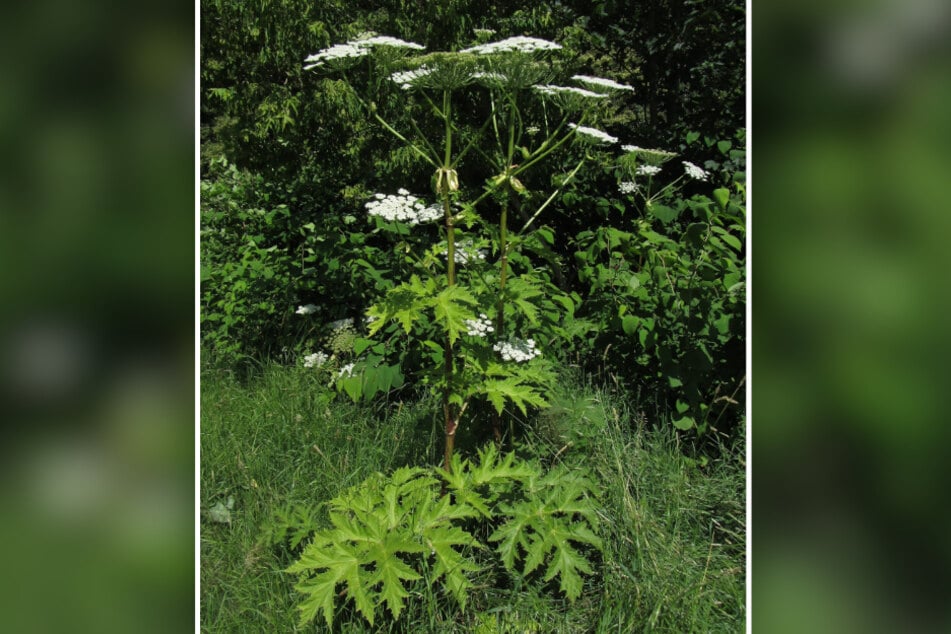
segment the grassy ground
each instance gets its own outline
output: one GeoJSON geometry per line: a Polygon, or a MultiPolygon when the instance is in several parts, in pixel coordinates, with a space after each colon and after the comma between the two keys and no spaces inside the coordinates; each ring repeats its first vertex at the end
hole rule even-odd
{"type": "MultiPolygon", "coordinates": [[[[341,612],[335,632],[619,632],[734,632],[744,630],[745,531],[743,446],[740,440],[723,447],[704,467],[686,457],[671,434],[647,430],[632,404],[577,381],[566,381],[562,394],[526,428],[518,450],[548,459],[579,459],[598,472],[604,484],[602,518],[605,553],[596,578],[587,578],[583,596],[571,605],[549,587],[513,584],[476,588],[465,613],[438,597],[415,596],[397,623],[377,623],[376,629],[341,612]]],[[[304,370],[274,366],[241,383],[227,372],[208,370],[201,375],[201,621],[203,632],[286,632],[297,628],[295,578],[280,571],[295,559],[290,552],[269,545],[261,536],[277,510],[298,502],[319,509],[319,504],[376,471],[386,472],[403,465],[436,464],[442,449],[434,402],[356,406],[334,399],[304,370]]],[[[476,441],[472,435],[459,438],[459,451],[471,451],[476,441]]],[[[304,631],[325,631],[323,622],[309,625],[304,631]]]]}

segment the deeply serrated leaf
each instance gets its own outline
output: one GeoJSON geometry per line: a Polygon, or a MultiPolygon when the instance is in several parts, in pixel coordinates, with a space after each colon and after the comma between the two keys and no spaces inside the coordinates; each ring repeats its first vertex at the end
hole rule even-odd
{"type": "Polygon", "coordinates": [[[466,320],[475,318],[475,313],[464,305],[477,305],[477,300],[466,290],[462,286],[454,285],[445,289],[434,298],[433,303],[435,317],[449,335],[450,342],[454,343],[462,333],[468,330],[466,320]]]}
{"type": "Polygon", "coordinates": [[[300,625],[304,626],[316,617],[318,610],[322,610],[328,627],[333,627],[335,589],[339,578],[332,572],[328,572],[302,582],[294,587],[299,591],[308,595],[308,598],[301,602],[298,608],[301,612],[300,625]]]}

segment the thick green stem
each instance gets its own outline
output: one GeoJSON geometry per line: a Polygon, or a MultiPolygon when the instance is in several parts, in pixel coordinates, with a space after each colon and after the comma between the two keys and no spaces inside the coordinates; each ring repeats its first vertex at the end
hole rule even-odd
{"type": "MultiPolygon", "coordinates": [[[[450,472],[455,436],[458,425],[458,416],[453,415],[451,404],[453,369],[453,350],[452,339],[447,331],[444,358],[445,387],[443,400],[445,420],[445,442],[444,469],[450,472]]],[[[445,223],[447,234],[447,287],[452,287],[455,283],[455,247],[454,224],[451,207],[449,181],[440,175],[437,179],[437,184],[444,208],[445,223]]],[[[442,169],[448,174],[451,164],[452,132],[450,110],[451,105],[449,91],[444,91],[443,100],[443,112],[446,126],[445,149],[444,163],[442,169]]]]}

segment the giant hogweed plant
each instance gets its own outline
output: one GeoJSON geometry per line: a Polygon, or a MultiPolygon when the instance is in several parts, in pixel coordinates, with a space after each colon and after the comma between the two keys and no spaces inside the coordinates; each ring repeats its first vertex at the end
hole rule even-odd
{"type": "MultiPolygon", "coordinates": [[[[550,242],[551,234],[538,230],[537,220],[589,157],[588,152],[544,200],[531,195],[519,177],[569,143],[579,140],[596,146],[617,140],[585,124],[608,93],[550,84],[551,68],[543,54],[560,48],[557,44],[531,38],[514,38],[453,53],[433,53],[406,59],[406,53],[423,47],[384,36],[373,36],[327,49],[308,58],[308,68],[334,67],[339,73],[362,61],[406,92],[408,108],[433,116],[442,130],[438,144],[421,131],[424,125],[411,115],[411,130],[400,132],[380,115],[372,96],[381,84],[374,80],[362,100],[368,113],[432,169],[433,203],[404,189],[372,196],[365,206],[376,227],[402,237],[438,222],[439,232],[426,248],[406,252],[414,260],[413,272],[366,311],[369,338],[356,338],[353,351],[372,355],[347,366],[335,383],[354,398],[380,387],[379,378],[388,342],[400,336],[432,362],[432,369],[420,378],[441,396],[445,423],[445,448],[442,469],[405,468],[389,476],[377,474],[329,503],[330,530],[318,530],[290,572],[299,572],[303,623],[321,613],[331,626],[338,598],[346,596],[371,624],[384,607],[397,619],[415,583],[432,588],[438,581],[464,610],[473,576],[492,564],[475,553],[493,548],[502,567],[526,578],[538,572],[545,581],[558,580],[560,590],[572,601],[582,593],[581,575],[594,573],[587,553],[601,549],[594,503],[595,485],[584,471],[560,466],[544,474],[538,464],[498,455],[494,443],[481,452],[476,465],[454,455],[454,439],[465,412],[475,398],[485,398],[499,415],[510,405],[522,411],[546,405],[545,390],[555,378],[528,328],[542,329],[543,318],[556,323],[549,288],[527,267],[516,268],[520,248],[538,234],[550,242]],[[485,119],[472,130],[466,130],[453,108],[463,90],[485,90],[489,105],[485,119]],[[480,188],[464,186],[466,157],[478,157],[495,172],[480,188]],[[523,103],[542,107],[539,141],[529,145],[523,103]],[[496,223],[482,209],[489,200],[500,210],[496,223]],[[518,206],[519,222],[512,226],[510,212],[518,206]]],[[[576,77],[607,92],[625,88],[607,79],[576,77]]],[[[576,302],[563,294],[553,301],[570,313],[576,302]]],[[[329,359],[315,352],[305,363],[319,366],[329,359]]]]}
{"type": "Polygon", "coordinates": [[[419,378],[441,397],[445,428],[444,469],[451,470],[456,433],[468,408],[477,398],[489,402],[498,416],[510,405],[525,414],[528,408],[546,406],[545,391],[555,378],[538,342],[543,335],[549,343],[561,336],[559,309],[570,316],[579,299],[560,291],[518,254],[524,247],[535,248],[553,237],[538,219],[578,173],[584,162],[617,139],[587,124],[597,117],[600,103],[628,87],[608,79],[576,75],[567,86],[551,84],[555,73],[549,56],[562,47],[537,38],[515,37],[454,52],[421,53],[423,46],[385,36],[370,36],[326,49],[308,57],[305,68],[346,74],[365,63],[367,72],[352,73],[369,80],[354,88],[369,117],[405,144],[420,163],[431,169],[432,203],[402,188],[397,193],[377,193],[365,205],[378,229],[404,238],[409,230],[426,232],[425,224],[438,224],[439,232],[426,247],[408,251],[414,271],[366,311],[370,339],[358,341],[358,348],[372,352],[336,385],[356,399],[379,385],[375,375],[386,366],[387,341],[402,340],[404,359],[411,347],[431,368],[419,378]],[[557,175],[553,192],[531,192],[523,183],[524,175],[573,142],[586,145],[578,163],[566,173],[557,175]],[[408,129],[399,130],[384,118],[376,101],[383,92],[397,90],[405,99],[408,129]],[[481,120],[472,124],[473,113],[462,106],[476,102],[485,104],[481,120]],[[492,174],[488,179],[471,176],[487,166],[492,174]]]}

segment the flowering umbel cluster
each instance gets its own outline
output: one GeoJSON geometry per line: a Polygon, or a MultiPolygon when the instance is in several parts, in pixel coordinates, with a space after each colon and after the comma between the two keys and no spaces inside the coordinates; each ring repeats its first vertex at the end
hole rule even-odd
{"type": "Polygon", "coordinates": [[[382,217],[386,220],[404,222],[411,225],[416,225],[422,222],[428,222],[440,219],[443,215],[443,211],[437,205],[425,206],[417,197],[412,195],[406,189],[399,189],[397,195],[386,195],[378,193],[373,196],[376,199],[365,204],[369,215],[382,217]]]}
{"type": "Polygon", "coordinates": [[[639,187],[635,182],[631,181],[621,181],[618,186],[620,193],[625,194],[632,194],[638,191],[639,187]]]}
{"type": "Polygon", "coordinates": [[[612,144],[618,142],[618,138],[610,135],[600,130],[593,128],[579,125],[572,123],[568,123],[569,127],[575,130],[579,134],[589,139],[602,143],[607,143],[612,144]]]}
{"type": "Polygon", "coordinates": [[[467,329],[467,334],[471,336],[484,337],[489,333],[494,332],[494,326],[485,313],[481,313],[478,319],[467,319],[465,322],[467,329]]]}
{"type": "Polygon", "coordinates": [[[305,355],[303,364],[305,368],[321,367],[328,361],[329,356],[322,352],[317,352],[306,356],[305,355]]]}
{"type": "Polygon", "coordinates": [[[685,169],[685,173],[693,179],[706,181],[709,175],[707,171],[688,161],[682,161],[685,169]]]}
{"type": "Polygon", "coordinates": [[[591,98],[607,98],[608,95],[580,88],[552,85],[537,85],[533,88],[538,92],[545,95],[570,94],[591,98]]]}
{"type": "Polygon", "coordinates": [[[462,53],[472,53],[482,55],[506,52],[524,52],[529,53],[541,50],[557,50],[562,48],[562,46],[552,42],[543,39],[523,36],[515,36],[500,41],[488,43],[461,50],[462,53]]]}
{"type": "Polygon", "coordinates": [[[308,56],[305,60],[305,70],[309,70],[322,65],[326,62],[340,59],[361,57],[369,54],[373,46],[385,46],[423,50],[425,46],[388,36],[376,36],[368,38],[353,40],[343,44],[338,44],[308,56]]]}
{"type": "Polygon", "coordinates": [[[295,312],[300,315],[308,315],[316,313],[318,309],[317,305],[310,304],[299,306],[295,312]]]}
{"type": "Polygon", "coordinates": [[[506,342],[499,342],[493,346],[493,350],[499,352],[503,360],[508,361],[514,361],[519,363],[528,361],[542,354],[536,347],[535,341],[532,339],[521,340],[517,339],[511,339],[506,342]]]}
{"type": "Polygon", "coordinates": [[[616,90],[634,91],[633,87],[613,81],[614,80],[584,75],[574,75],[572,79],[585,84],[599,88],[606,88],[616,90]]]}
{"type": "Polygon", "coordinates": [[[402,89],[407,90],[411,89],[415,81],[432,73],[434,71],[424,66],[417,68],[417,69],[393,73],[390,77],[391,81],[399,84],[402,89]]]}

